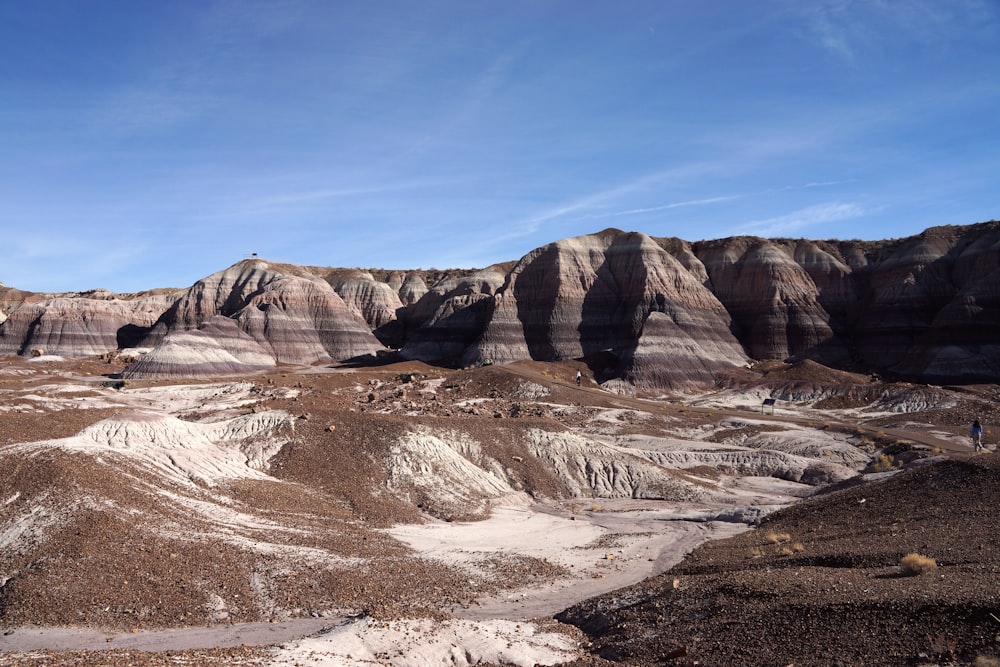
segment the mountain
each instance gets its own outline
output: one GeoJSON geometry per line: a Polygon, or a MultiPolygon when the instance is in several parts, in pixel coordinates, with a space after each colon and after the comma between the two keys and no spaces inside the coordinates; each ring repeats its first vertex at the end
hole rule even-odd
{"type": "Polygon", "coordinates": [[[191,375],[245,371],[278,363],[309,364],[372,357],[389,346],[403,358],[450,366],[522,360],[577,360],[598,382],[622,391],[656,391],[710,385],[721,374],[757,360],[813,360],[830,366],[896,375],[927,382],[996,381],[1000,366],[1000,221],[935,228],[910,238],[879,241],[823,241],[738,237],[694,243],[613,229],[547,244],[518,260],[477,270],[399,271],[303,267],[248,259],[199,281],[188,289],[119,296],[106,292],[40,295],[0,286],[0,354],[90,356],[131,348],[150,350],[150,359],[128,372],[139,374],[191,375]]]}

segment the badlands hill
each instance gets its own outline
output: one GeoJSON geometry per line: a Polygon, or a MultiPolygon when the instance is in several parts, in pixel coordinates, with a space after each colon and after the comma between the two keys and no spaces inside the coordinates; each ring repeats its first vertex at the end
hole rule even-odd
{"type": "Polygon", "coordinates": [[[554,242],[512,262],[477,270],[395,271],[299,267],[246,259],[185,289],[122,296],[101,291],[47,296],[0,287],[0,355],[54,355],[71,358],[120,353],[144,357],[125,370],[125,377],[185,377],[257,371],[286,363],[307,364],[360,359],[397,349],[399,358],[455,367],[491,362],[582,360],[596,380],[608,388],[649,392],[711,386],[720,372],[744,366],[751,360],[812,360],[830,366],[934,383],[992,381],[1000,372],[1000,348],[996,343],[1000,313],[1000,223],[993,221],[969,226],[932,228],[915,237],[877,242],[734,238],[696,243],[615,230],[554,242]]]}

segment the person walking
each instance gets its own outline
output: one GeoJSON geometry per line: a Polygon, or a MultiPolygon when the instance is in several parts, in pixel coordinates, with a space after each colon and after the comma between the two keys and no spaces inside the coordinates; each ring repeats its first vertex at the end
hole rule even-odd
{"type": "Polygon", "coordinates": [[[976,452],[982,451],[983,447],[982,440],[983,428],[978,418],[973,421],[970,431],[970,435],[976,452]]]}
{"type": "Polygon", "coordinates": [[[582,372],[578,369],[576,373],[576,377],[575,379],[577,387],[581,385],[582,377],[582,372]]]}

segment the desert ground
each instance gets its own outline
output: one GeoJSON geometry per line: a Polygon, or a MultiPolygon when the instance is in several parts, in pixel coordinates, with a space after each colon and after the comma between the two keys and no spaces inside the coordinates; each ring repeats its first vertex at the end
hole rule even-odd
{"type": "Polygon", "coordinates": [[[0,359],[0,665],[427,665],[692,664],[725,665],[1000,664],[1000,555],[994,510],[1000,491],[991,435],[998,434],[994,386],[933,387],[834,371],[810,362],[761,364],[719,379],[713,389],[685,394],[636,396],[608,392],[589,379],[573,382],[580,364],[535,362],[452,370],[411,362],[280,367],[272,373],[231,378],[119,381],[123,361],[112,356],[72,361],[54,357],[0,359]],[[987,426],[987,450],[974,453],[966,431],[977,416],[987,426]],[[899,559],[912,551],[935,561],[912,576],[899,559]]]}

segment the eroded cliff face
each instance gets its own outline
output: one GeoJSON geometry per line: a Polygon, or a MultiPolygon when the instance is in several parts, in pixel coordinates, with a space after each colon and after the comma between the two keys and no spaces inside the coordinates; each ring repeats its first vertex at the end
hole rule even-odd
{"type": "Polygon", "coordinates": [[[236,321],[222,316],[215,316],[206,321],[197,329],[189,330],[181,329],[169,332],[158,345],[126,368],[122,375],[124,379],[218,376],[234,376],[271,369],[277,365],[272,349],[261,345],[241,329],[236,321]]]}
{"type": "Polygon", "coordinates": [[[814,247],[796,248],[776,242],[744,237],[700,244],[695,247],[695,253],[707,269],[711,289],[733,318],[736,332],[751,358],[770,359],[821,354],[827,357],[845,359],[846,355],[841,342],[836,338],[830,323],[831,316],[820,301],[820,289],[802,263],[796,260],[796,253],[821,276],[838,266],[833,258],[814,247]]]}
{"type": "Polygon", "coordinates": [[[821,241],[740,237],[696,243],[615,230],[558,241],[532,251],[517,262],[473,270],[395,271],[302,267],[247,260],[205,278],[186,290],[120,297],[106,292],[46,296],[0,287],[0,354],[48,353],[78,358],[141,345],[159,349],[137,373],[166,374],[225,368],[233,372],[280,362],[310,364],[374,354],[386,347],[398,348],[404,358],[454,365],[522,360],[580,360],[605,386],[654,391],[709,384],[719,372],[758,359],[812,359],[831,366],[891,373],[928,381],[997,381],[1000,371],[1000,222],[933,228],[911,238],[882,241],[821,241]]]}
{"type": "Polygon", "coordinates": [[[144,344],[153,345],[161,343],[170,332],[195,329],[216,316],[231,318],[238,323],[240,329],[263,348],[269,351],[278,362],[307,364],[349,358],[374,353],[382,347],[358,312],[349,308],[329,284],[301,268],[282,265],[272,266],[261,260],[246,260],[197,282],[160,317],[144,344]]]}
{"type": "Polygon", "coordinates": [[[744,351],[730,329],[731,321],[720,301],[686,267],[646,235],[609,230],[598,234],[560,241],[534,251],[518,262],[490,303],[493,311],[483,335],[467,352],[464,360],[489,359],[504,362],[527,358],[539,360],[585,359],[598,382],[617,379],[643,387],[674,387],[711,382],[712,375],[721,368],[747,362],[744,351]]]}
{"type": "Polygon", "coordinates": [[[107,293],[97,295],[87,294],[40,298],[36,295],[30,295],[22,301],[9,304],[8,314],[0,326],[0,355],[54,355],[73,358],[100,355],[118,349],[133,346],[176,297],[171,294],[160,294],[131,299],[118,298],[107,293]]]}
{"type": "Polygon", "coordinates": [[[743,237],[695,244],[694,251],[707,268],[712,290],[732,315],[740,338],[751,357],[761,359],[810,358],[829,365],[878,370],[930,381],[995,381],[1000,375],[998,339],[1000,320],[1000,225],[996,221],[967,226],[930,228],[916,237],[879,242],[847,241],[769,240],[743,237]]]}
{"type": "Polygon", "coordinates": [[[489,324],[493,315],[493,304],[507,277],[502,267],[494,266],[468,274],[445,277],[431,287],[424,295],[404,312],[404,321],[406,330],[405,339],[401,352],[404,357],[426,361],[452,363],[461,362],[489,324]]]}
{"type": "MultiPolygon", "coordinates": [[[[1000,223],[985,223],[968,228],[934,228],[915,238],[904,240],[902,257],[911,261],[900,261],[893,265],[892,280],[886,279],[878,283],[877,304],[889,317],[880,319],[875,308],[864,322],[879,335],[877,342],[887,347],[884,342],[889,337],[910,343],[893,358],[893,369],[902,374],[917,376],[928,381],[970,380],[995,382],[1000,375],[1000,223]],[[892,323],[892,331],[878,327],[886,318],[892,323]]],[[[872,345],[867,359],[872,360],[879,351],[877,345],[872,345]]]]}

